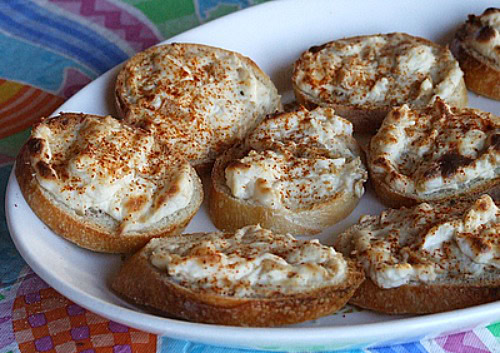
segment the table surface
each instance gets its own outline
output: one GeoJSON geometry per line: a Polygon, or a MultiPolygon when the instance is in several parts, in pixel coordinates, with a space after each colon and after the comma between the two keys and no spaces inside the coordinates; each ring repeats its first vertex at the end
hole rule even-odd
{"type": "MultiPolygon", "coordinates": [[[[0,124],[0,192],[3,201],[7,181],[17,152],[28,135],[30,126],[41,117],[48,115],[81,88],[107,70],[134,54],[164,39],[221,16],[266,1],[259,0],[29,0],[0,1],[0,124]]],[[[240,350],[205,345],[153,335],[120,325],[92,313],[65,298],[47,285],[28,267],[14,247],[6,226],[4,204],[2,200],[0,210],[0,353],[15,352],[204,352],[231,352],[240,350]]],[[[363,351],[372,352],[500,352],[500,323],[443,337],[434,338],[397,346],[370,348],[363,351]]]]}

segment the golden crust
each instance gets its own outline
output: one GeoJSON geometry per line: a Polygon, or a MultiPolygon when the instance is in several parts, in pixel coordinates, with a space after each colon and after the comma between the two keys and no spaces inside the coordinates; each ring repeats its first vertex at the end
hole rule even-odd
{"type": "Polygon", "coordinates": [[[15,174],[21,190],[26,201],[36,215],[55,233],[81,247],[95,251],[110,253],[126,253],[134,251],[145,245],[151,238],[168,235],[175,235],[182,232],[200,207],[203,199],[203,191],[200,179],[193,169],[192,176],[195,186],[194,197],[186,208],[175,213],[176,217],[170,224],[163,225],[161,228],[151,227],[142,232],[119,234],[118,229],[111,229],[97,222],[88,215],[81,216],[54,199],[42,188],[36,178],[36,173],[30,162],[30,155],[34,150],[30,151],[29,147],[32,142],[31,138],[22,148],[16,160],[15,174]]]}
{"type": "Polygon", "coordinates": [[[500,71],[489,65],[486,60],[481,61],[469,53],[469,52],[462,44],[459,39],[455,39],[452,44],[451,47],[453,53],[457,59],[464,74],[465,85],[469,90],[492,99],[500,100],[500,71]]]}
{"type": "Polygon", "coordinates": [[[495,301],[500,299],[500,287],[496,286],[474,286],[462,283],[418,285],[406,285],[394,288],[382,289],[375,285],[370,279],[366,279],[350,300],[349,303],[360,307],[389,314],[424,314],[441,312],[459,309],[495,301]]]}
{"type": "Polygon", "coordinates": [[[234,160],[243,157],[248,151],[236,145],[217,159],[212,170],[209,197],[209,214],[215,226],[219,229],[230,231],[234,231],[247,225],[259,224],[263,227],[278,233],[305,234],[315,234],[347,217],[358,204],[359,198],[354,194],[343,193],[339,195],[334,195],[326,201],[302,208],[293,210],[279,209],[273,209],[244,200],[233,197],[225,182],[225,167],[234,160]]]}
{"type": "MultiPolygon", "coordinates": [[[[498,59],[493,53],[480,52],[476,46],[479,45],[487,47],[495,45],[495,37],[498,36],[498,29],[493,27],[487,16],[500,16],[500,8],[487,8],[481,16],[469,15],[467,20],[457,31],[451,43],[451,50],[457,59],[464,74],[465,81],[467,88],[476,93],[492,99],[500,100],[500,69],[498,59]]],[[[491,48],[498,53],[499,47],[491,48]]]]}
{"type": "Polygon", "coordinates": [[[159,310],[166,315],[197,322],[226,325],[267,327],[272,326],[291,324],[313,319],[333,313],[345,305],[364,278],[363,272],[349,260],[348,278],[342,283],[331,287],[327,287],[296,295],[275,295],[271,298],[239,298],[219,296],[201,291],[194,291],[173,282],[167,275],[151,265],[149,261],[148,246],[126,261],[112,282],[111,287],[118,293],[137,304],[145,305],[159,310]]]}

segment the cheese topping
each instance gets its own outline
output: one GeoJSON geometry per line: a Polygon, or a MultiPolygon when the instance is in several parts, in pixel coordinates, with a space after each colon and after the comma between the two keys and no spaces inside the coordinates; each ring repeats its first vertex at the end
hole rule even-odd
{"type": "Polygon", "coordinates": [[[225,171],[226,183],[234,197],[246,200],[251,200],[273,209],[300,209],[348,193],[361,197],[364,192],[363,184],[367,178],[367,173],[361,161],[358,147],[352,136],[352,124],[346,120],[334,115],[334,111],[329,108],[318,108],[310,112],[303,108],[296,112],[281,114],[263,121],[245,140],[249,151],[247,155],[228,164],[225,171]]]}
{"type": "Polygon", "coordinates": [[[486,61],[500,70],[500,8],[489,8],[480,16],[470,15],[465,25],[459,35],[461,42],[469,49],[473,49],[469,52],[483,62],[485,58],[486,61]]]}
{"type": "Polygon", "coordinates": [[[438,100],[433,106],[422,110],[412,110],[405,106],[393,109],[386,118],[378,132],[371,141],[369,162],[374,175],[378,175],[386,184],[399,193],[429,199],[471,188],[480,183],[500,178],[500,119],[495,115],[477,110],[453,108],[438,100]]]}
{"type": "Polygon", "coordinates": [[[237,140],[241,138],[267,114],[276,111],[280,106],[280,98],[271,81],[262,73],[259,77],[254,66],[243,57],[233,52],[211,47],[182,44],[172,44],[152,48],[140,54],[126,64],[120,75],[125,75],[124,85],[117,93],[131,110],[127,117],[128,121],[152,131],[175,150],[180,152],[191,161],[198,162],[212,159],[237,140]]]}
{"type": "Polygon", "coordinates": [[[272,295],[287,295],[316,289],[341,283],[347,276],[347,264],[343,257],[331,247],[321,245],[318,240],[300,241],[289,235],[275,234],[258,226],[247,226],[232,234],[219,232],[201,235],[193,240],[191,236],[166,239],[153,239],[150,244],[153,248],[150,257],[151,264],[161,270],[166,271],[171,278],[181,285],[192,289],[209,291],[219,295],[242,297],[268,297],[272,295]]]}
{"type": "Polygon", "coordinates": [[[359,223],[340,236],[337,244],[339,248],[351,247],[350,251],[357,260],[361,262],[368,277],[381,288],[397,287],[409,283],[437,281],[456,278],[473,280],[489,272],[500,270],[500,210],[488,194],[483,196],[470,205],[461,204],[451,207],[440,204],[431,205],[424,203],[410,209],[386,210],[379,216],[363,216],[359,223]]]}
{"type": "Polygon", "coordinates": [[[134,129],[109,116],[103,117],[67,114],[51,119],[45,120],[33,129],[31,138],[28,143],[31,153],[31,163],[36,173],[35,177],[43,189],[50,193],[52,197],[80,215],[91,213],[104,213],[119,224],[118,231],[122,233],[135,230],[155,223],[188,205],[193,193],[194,185],[191,176],[191,167],[187,161],[171,155],[156,143],[154,137],[149,133],[134,129]]]}
{"type": "Polygon", "coordinates": [[[456,88],[463,80],[463,74],[449,50],[429,41],[402,33],[353,37],[334,41],[319,47],[313,47],[304,53],[296,63],[293,78],[294,85],[307,95],[314,101],[330,104],[347,104],[377,107],[384,106],[393,106],[408,103],[416,107],[422,107],[434,101],[437,95],[446,101],[454,99],[453,94],[456,88]]]}

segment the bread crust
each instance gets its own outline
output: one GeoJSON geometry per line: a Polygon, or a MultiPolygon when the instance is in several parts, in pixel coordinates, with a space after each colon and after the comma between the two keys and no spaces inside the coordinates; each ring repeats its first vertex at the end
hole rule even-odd
{"type": "Polygon", "coordinates": [[[459,62],[460,66],[464,73],[464,79],[466,87],[470,90],[480,95],[496,100],[500,100],[500,71],[489,65],[487,60],[479,60],[468,51],[462,44],[459,39],[455,39],[452,43],[451,48],[453,53],[459,62]]]}
{"type": "MultiPolygon", "coordinates": [[[[233,125],[240,125],[239,130],[234,133],[229,133],[222,139],[217,134],[223,129],[209,125],[216,119],[212,117],[200,117],[193,113],[180,118],[180,120],[189,120],[189,124],[180,124],[173,130],[177,131],[177,136],[169,136],[170,131],[160,131],[158,137],[167,144],[170,138],[181,138],[183,143],[174,143],[170,148],[186,157],[201,175],[210,171],[216,157],[244,136],[267,115],[283,108],[276,88],[267,74],[254,62],[249,58],[239,53],[224,49],[201,44],[181,43],[171,43],[150,48],[137,54],[127,61],[117,76],[114,89],[115,105],[119,115],[131,124],[141,126],[150,124],[149,118],[140,117],[134,110],[138,108],[139,114],[147,108],[127,101],[128,87],[131,83],[130,72],[141,65],[141,62],[146,61],[150,55],[180,48],[186,51],[196,50],[209,53],[224,53],[236,56],[251,71],[254,76],[267,90],[266,95],[270,97],[272,109],[259,113],[258,109],[254,109],[251,113],[237,117],[233,125]],[[207,130],[207,141],[200,137],[203,130],[207,130]]],[[[158,109],[150,109],[154,121],[162,120],[176,124],[176,119],[179,120],[175,115],[165,113],[158,109]]],[[[168,108],[174,111],[178,110],[177,102],[169,101],[168,108]]],[[[180,87],[178,92],[174,92],[174,95],[193,94],[193,92],[183,92],[180,87]]],[[[196,111],[193,107],[189,106],[190,111],[196,111]]],[[[181,56],[180,61],[184,60],[181,56]]]]}
{"type": "Polygon", "coordinates": [[[353,193],[343,193],[335,195],[323,202],[306,207],[292,210],[282,209],[272,209],[250,201],[238,199],[233,196],[225,181],[225,168],[231,161],[241,158],[247,154],[249,150],[239,145],[227,151],[217,159],[212,171],[209,195],[209,214],[215,226],[219,229],[230,231],[234,231],[247,225],[259,224],[264,228],[270,229],[278,233],[305,234],[316,234],[345,218],[354,210],[360,199],[353,193]]]}
{"type": "Polygon", "coordinates": [[[46,191],[42,188],[36,177],[36,172],[30,162],[29,139],[17,157],[15,167],[15,174],[24,198],[35,214],[55,233],[81,247],[98,252],[113,253],[126,253],[135,251],[145,245],[151,238],[168,235],[175,235],[182,232],[200,207],[203,199],[203,189],[200,179],[193,169],[191,177],[194,181],[194,195],[189,204],[185,208],[175,212],[171,223],[158,228],[159,222],[140,232],[136,231],[118,235],[118,230],[107,228],[97,223],[88,215],[80,215],[56,200],[46,191]]]}
{"type": "Polygon", "coordinates": [[[376,193],[378,199],[386,206],[391,208],[412,207],[423,202],[447,202],[453,200],[459,201],[462,200],[472,200],[483,194],[488,194],[495,200],[499,200],[498,190],[499,188],[500,178],[492,180],[488,183],[481,184],[472,189],[466,190],[462,190],[456,194],[438,198],[436,199],[424,199],[411,195],[406,195],[397,192],[388,186],[384,181],[377,177],[375,173],[371,172],[369,164],[368,168],[370,176],[370,181],[376,193]]]}
{"type": "Polygon", "coordinates": [[[367,278],[361,285],[350,300],[349,303],[363,308],[389,314],[422,314],[435,313],[464,308],[500,300],[500,286],[474,286],[457,283],[447,284],[431,284],[405,285],[394,288],[381,288],[374,284],[373,281],[367,278]]]}
{"type": "Polygon", "coordinates": [[[147,246],[127,260],[112,281],[111,286],[116,292],[135,303],[147,306],[159,310],[168,316],[197,322],[223,325],[264,327],[291,324],[313,319],[331,314],[344,306],[364,278],[364,274],[353,262],[349,261],[349,271],[348,278],[343,282],[335,286],[316,289],[309,292],[295,295],[274,296],[270,298],[239,298],[219,296],[202,291],[195,291],[180,285],[170,280],[167,274],[162,272],[150,264],[148,247],[147,246]]]}
{"type": "Polygon", "coordinates": [[[480,43],[485,46],[489,43],[493,47],[495,36],[498,36],[498,30],[488,24],[488,20],[483,21],[484,16],[500,16],[500,8],[488,8],[481,16],[469,15],[467,20],[457,31],[451,43],[450,49],[457,59],[464,74],[465,83],[468,89],[476,93],[495,100],[500,100],[500,63],[495,60],[495,56],[487,56],[475,48],[475,44],[480,43]]]}
{"type": "MultiPolygon", "coordinates": [[[[381,124],[385,117],[394,105],[386,103],[379,105],[371,103],[365,104],[348,104],[339,102],[333,97],[327,101],[311,95],[307,93],[297,85],[294,78],[292,81],[293,90],[297,101],[311,109],[317,106],[328,106],[334,108],[337,114],[349,120],[353,123],[354,127],[356,133],[369,133],[374,134],[381,124]]],[[[462,79],[447,99],[447,103],[460,107],[467,107],[468,99],[466,86],[463,79],[462,79]]],[[[319,46],[314,46],[304,53],[296,62],[294,76],[305,59],[304,54],[308,52],[315,53],[338,41],[335,40],[319,46]]],[[[423,44],[434,48],[438,48],[442,51],[449,49],[424,38],[412,36],[402,33],[402,34],[423,44]]],[[[357,36],[346,39],[355,41],[361,39],[373,36],[357,36]]],[[[399,33],[393,33],[385,35],[378,36],[387,36],[396,35],[399,33]]]]}
{"type": "Polygon", "coordinates": [[[429,205],[421,205],[413,210],[397,209],[387,210],[378,216],[363,216],[360,221],[338,236],[334,245],[343,255],[359,262],[364,267],[366,279],[351,299],[349,303],[368,309],[389,314],[427,314],[459,309],[490,302],[500,299],[500,276],[494,260],[479,273],[471,274],[465,258],[469,256],[460,247],[454,235],[450,235],[451,239],[437,239],[445,233],[436,229],[445,224],[450,225],[463,217],[465,223],[455,224],[453,230],[472,237],[477,244],[486,244],[482,250],[472,250],[478,252],[492,250],[495,255],[495,233],[498,223],[487,223],[474,227],[474,223],[467,214],[472,207],[484,211],[492,205],[490,197],[483,197],[479,200],[459,201],[435,204],[429,210],[429,205]],[[436,277],[425,278],[430,272],[428,266],[436,266],[436,277]],[[406,283],[400,279],[411,273],[409,268],[423,278],[406,277],[406,283]],[[479,230],[491,229],[492,235],[478,234],[479,230]],[[429,240],[434,242],[429,249],[429,240]],[[462,252],[463,258],[457,252],[462,252]],[[466,269],[461,270],[462,264],[466,269]]]}
{"type": "Polygon", "coordinates": [[[362,106],[342,104],[330,104],[319,101],[308,95],[293,84],[293,88],[295,96],[298,102],[310,110],[320,106],[333,108],[338,115],[343,117],[352,122],[356,133],[362,133],[375,134],[390,109],[382,107],[381,108],[377,108],[366,106],[362,106]]]}
{"type": "MultiPolygon", "coordinates": [[[[429,195],[424,198],[418,196],[414,193],[404,193],[397,190],[389,185],[386,179],[387,173],[393,173],[394,171],[390,170],[383,173],[375,171],[376,165],[382,163],[378,158],[376,153],[372,153],[380,147],[387,144],[386,138],[390,140],[394,138],[390,132],[384,132],[385,124],[377,136],[371,139],[367,154],[367,163],[371,184],[374,188],[378,199],[385,205],[392,208],[409,207],[416,205],[423,202],[446,202],[450,200],[469,200],[477,198],[480,195],[486,193],[493,197],[494,200],[498,200],[498,189],[500,185],[500,176],[488,180],[475,183],[467,188],[461,187],[454,191],[445,191],[429,195]]],[[[484,118],[484,113],[493,116],[490,120],[497,119],[491,114],[474,109],[467,108],[463,109],[451,108],[455,112],[460,113],[464,112],[474,114],[479,120],[484,118]]],[[[498,142],[492,140],[491,144],[495,151],[498,151],[498,142]]],[[[440,105],[444,106],[444,110],[449,108],[441,102],[436,102],[434,109],[440,105]]],[[[400,112],[395,109],[395,114],[399,114],[400,112]]],[[[388,164],[387,158],[383,162],[388,164]]],[[[441,148],[446,148],[446,145],[441,148]]]]}

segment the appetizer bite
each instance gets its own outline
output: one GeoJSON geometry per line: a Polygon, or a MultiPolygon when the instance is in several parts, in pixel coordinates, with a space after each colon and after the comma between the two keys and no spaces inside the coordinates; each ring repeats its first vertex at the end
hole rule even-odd
{"type": "Polygon", "coordinates": [[[181,233],[199,208],[203,198],[203,188],[196,172],[186,159],[173,153],[157,141],[151,133],[133,128],[114,118],[83,114],[64,113],[56,117],[44,120],[33,127],[30,137],[17,157],[15,171],[21,190],[28,204],[39,218],[56,233],[79,246],[95,251],[117,253],[135,251],[154,237],[181,233]]]}

